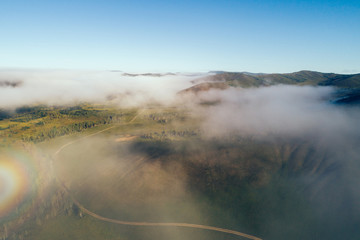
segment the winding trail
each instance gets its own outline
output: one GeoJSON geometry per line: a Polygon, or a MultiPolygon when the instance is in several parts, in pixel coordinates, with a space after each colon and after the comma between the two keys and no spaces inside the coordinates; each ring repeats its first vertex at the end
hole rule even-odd
{"type": "MultiPolygon", "coordinates": [[[[111,223],[123,225],[138,226],[163,227],[180,227],[200,229],[221,232],[238,236],[243,237],[254,240],[261,240],[260,238],[240,232],[233,230],[204,225],[195,224],[187,223],[178,223],[156,222],[139,222],[123,221],[115,219],[107,218],[99,215],[93,212],[86,208],[71,195],[70,191],[60,179],[56,177],[64,189],[69,195],[72,199],[76,206],[80,208],[83,212],[99,220],[111,223]]],[[[64,149],[68,146],[72,144],[83,140],[90,137],[101,133],[109,130],[120,125],[115,125],[85,136],[75,140],[69,142],[61,146],[54,154],[54,159],[56,159],[57,155],[64,149]]],[[[145,110],[143,109],[127,123],[131,123],[145,110]]]]}

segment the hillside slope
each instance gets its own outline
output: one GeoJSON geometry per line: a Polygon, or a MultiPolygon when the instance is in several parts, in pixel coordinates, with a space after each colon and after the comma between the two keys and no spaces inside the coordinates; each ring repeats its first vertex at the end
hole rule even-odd
{"type": "MultiPolygon", "coordinates": [[[[254,87],[267,86],[281,84],[321,86],[332,86],[342,88],[360,88],[360,74],[352,74],[348,75],[331,73],[324,73],[312,71],[299,71],[299,72],[280,74],[275,73],[273,74],[256,74],[244,72],[221,72],[217,74],[197,79],[192,82],[196,85],[188,89],[187,91],[199,92],[199,84],[211,83],[210,88],[220,89],[224,89],[224,84],[233,87],[244,87],[242,88],[254,87]],[[221,81],[222,85],[219,84],[221,81]],[[218,85],[213,83],[218,83],[218,85]]],[[[204,90],[208,90],[209,88],[205,88],[204,90]]]]}

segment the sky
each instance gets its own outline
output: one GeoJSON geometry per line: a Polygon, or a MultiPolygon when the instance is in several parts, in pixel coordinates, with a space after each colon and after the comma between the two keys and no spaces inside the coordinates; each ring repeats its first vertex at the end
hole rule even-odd
{"type": "Polygon", "coordinates": [[[281,1],[237,0],[207,1],[169,0],[165,1],[73,0],[52,1],[44,0],[0,0],[0,68],[115,70],[131,72],[205,72],[214,70],[260,72],[292,72],[302,70],[343,73],[360,73],[360,1],[339,1],[293,0],[281,1]]]}

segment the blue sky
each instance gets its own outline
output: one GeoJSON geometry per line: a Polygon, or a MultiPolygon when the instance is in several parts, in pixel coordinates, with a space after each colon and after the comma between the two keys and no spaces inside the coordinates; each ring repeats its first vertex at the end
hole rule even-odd
{"type": "Polygon", "coordinates": [[[0,5],[0,68],[42,68],[91,69],[107,70],[114,69],[133,72],[196,71],[223,70],[232,71],[267,72],[291,72],[305,69],[327,72],[349,73],[360,72],[360,1],[258,1],[254,0],[192,1],[171,1],[71,0],[54,1],[46,0],[1,0],[0,5]]]}

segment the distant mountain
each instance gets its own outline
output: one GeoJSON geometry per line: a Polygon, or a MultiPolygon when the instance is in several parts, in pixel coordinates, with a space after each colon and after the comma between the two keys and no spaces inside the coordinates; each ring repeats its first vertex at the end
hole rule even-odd
{"type": "Polygon", "coordinates": [[[245,72],[225,72],[206,77],[206,79],[200,79],[196,80],[196,81],[225,82],[230,86],[241,87],[254,87],[281,84],[304,85],[312,85],[331,86],[335,86],[343,88],[356,88],[360,87],[360,74],[349,74],[349,75],[330,73],[324,73],[312,71],[300,71],[298,72],[282,74],[257,74],[245,72]]]}
{"type": "Polygon", "coordinates": [[[15,88],[20,86],[24,83],[22,81],[18,80],[0,80],[0,87],[10,87],[15,88]]]}
{"type": "Polygon", "coordinates": [[[196,93],[200,91],[207,91],[210,89],[224,89],[228,87],[240,87],[244,88],[276,85],[281,84],[295,85],[328,86],[332,86],[347,90],[348,91],[343,91],[336,97],[344,101],[348,101],[350,102],[354,100],[358,101],[359,97],[360,81],[360,74],[346,74],[324,73],[312,71],[301,71],[292,73],[280,74],[275,73],[271,74],[240,72],[227,72],[215,71],[216,74],[193,80],[192,83],[197,84],[180,92],[185,93],[191,92],[196,93]]]}
{"type": "Polygon", "coordinates": [[[211,89],[218,89],[223,90],[229,88],[229,84],[228,86],[225,82],[202,82],[204,83],[200,83],[190,88],[180,91],[179,94],[190,93],[196,93],[210,90],[211,89]]]}

